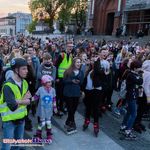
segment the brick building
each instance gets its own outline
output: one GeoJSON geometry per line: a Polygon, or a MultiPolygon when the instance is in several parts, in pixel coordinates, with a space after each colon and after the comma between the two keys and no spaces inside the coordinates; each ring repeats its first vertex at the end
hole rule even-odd
{"type": "Polygon", "coordinates": [[[135,35],[138,30],[138,29],[142,29],[145,34],[146,35],[150,34],[150,0],[95,0],[94,11],[93,23],[94,33],[97,34],[101,34],[110,35],[115,34],[117,28],[124,24],[126,25],[127,34],[130,35],[135,35]]]}
{"type": "Polygon", "coordinates": [[[120,26],[122,23],[122,19],[123,9],[125,6],[125,0],[95,0],[94,18],[93,21],[94,32],[97,34],[102,34],[111,35],[116,32],[116,28],[120,26]]]}
{"type": "Polygon", "coordinates": [[[135,35],[140,28],[144,33],[146,35],[150,35],[150,0],[126,0],[126,5],[124,11],[124,18],[123,20],[127,27],[127,32],[130,36],[130,34],[135,35]]]}

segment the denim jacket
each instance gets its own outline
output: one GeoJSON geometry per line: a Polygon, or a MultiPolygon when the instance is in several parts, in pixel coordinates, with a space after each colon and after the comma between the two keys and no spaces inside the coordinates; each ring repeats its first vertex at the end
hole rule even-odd
{"type": "Polygon", "coordinates": [[[64,78],[63,81],[64,85],[64,89],[63,92],[64,96],[69,97],[80,97],[80,88],[83,82],[84,76],[83,72],[80,70],[78,74],[79,75],[75,75],[73,71],[71,75],[69,76],[71,77],[64,78]],[[77,84],[72,82],[73,78],[74,79],[80,80],[81,81],[77,84]]]}

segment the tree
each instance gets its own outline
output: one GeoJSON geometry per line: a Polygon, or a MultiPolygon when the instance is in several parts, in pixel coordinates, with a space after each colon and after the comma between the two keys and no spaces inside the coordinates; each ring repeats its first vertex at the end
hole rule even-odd
{"type": "Polygon", "coordinates": [[[85,13],[87,6],[87,0],[30,0],[29,5],[29,7],[34,18],[38,18],[38,17],[41,12],[43,13],[45,17],[49,18],[50,22],[50,27],[52,27],[53,23],[53,19],[54,21],[57,17],[59,19],[62,25],[64,25],[68,24],[72,16],[73,13],[75,16],[77,26],[81,28],[83,26],[85,18],[85,13]]]}
{"type": "Polygon", "coordinates": [[[32,33],[34,31],[37,24],[37,19],[34,20],[29,24],[28,29],[29,33],[32,33]]]}
{"type": "Polygon", "coordinates": [[[60,11],[63,10],[63,12],[65,12],[64,10],[65,8],[67,13],[69,8],[68,9],[68,5],[70,8],[72,5],[73,3],[74,5],[74,0],[30,0],[29,5],[29,7],[33,16],[33,17],[38,18],[39,13],[41,12],[50,19],[51,24],[52,26],[53,21],[60,11]]]}
{"type": "Polygon", "coordinates": [[[74,8],[74,13],[73,17],[75,18],[76,22],[77,28],[79,31],[80,32],[81,32],[86,23],[86,16],[87,10],[86,12],[87,8],[87,0],[76,0],[75,4],[73,10],[74,8]]]}

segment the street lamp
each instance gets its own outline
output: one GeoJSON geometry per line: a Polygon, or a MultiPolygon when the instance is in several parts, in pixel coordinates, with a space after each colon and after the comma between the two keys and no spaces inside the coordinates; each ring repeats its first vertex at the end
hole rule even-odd
{"type": "Polygon", "coordinates": [[[67,35],[68,27],[69,26],[65,25],[65,40],[67,44],[67,35]]]}

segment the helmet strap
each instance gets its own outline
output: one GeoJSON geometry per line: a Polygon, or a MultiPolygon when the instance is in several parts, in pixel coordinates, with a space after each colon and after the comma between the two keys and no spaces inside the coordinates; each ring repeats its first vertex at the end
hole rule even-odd
{"type": "Polygon", "coordinates": [[[23,79],[20,75],[19,73],[19,71],[20,73],[19,68],[17,68],[18,72],[15,70],[14,71],[21,80],[23,79]]]}

